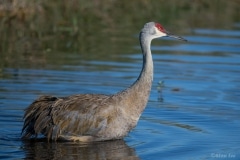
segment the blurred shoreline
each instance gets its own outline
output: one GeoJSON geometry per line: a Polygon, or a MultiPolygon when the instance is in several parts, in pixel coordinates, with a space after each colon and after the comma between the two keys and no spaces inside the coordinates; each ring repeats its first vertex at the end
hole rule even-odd
{"type": "MultiPolygon", "coordinates": [[[[83,59],[94,59],[97,52],[99,58],[106,56],[111,52],[115,54],[132,52],[130,46],[139,43],[133,37],[147,21],[158,21],[175,33],[180,34],[187,34],[191,28],[218,28],[225,29],[232,28],[234,23],[240,22],[240,2],[236,0],[226,1],[227,0],[209,1],[210,0],[195,1],[181,0],[183,1],[172,0],[166,1],[162,0],[146,1],[148,0],[130,1],[118,1],[114,0],[92,1],[75,0],[67,1],[48,1],[44,0],[40,1],[22,0],[24,1],[14,0],[0,0],[0,57],[0,68],[11,67],[19,68],[20,67],[32,67],[40,68],[49,63],[48,59],[54,59],[58,55],[69,53],[78,55],[83,59]]],[[[67,60],[63,60],[62,64],[67,60]]]]}

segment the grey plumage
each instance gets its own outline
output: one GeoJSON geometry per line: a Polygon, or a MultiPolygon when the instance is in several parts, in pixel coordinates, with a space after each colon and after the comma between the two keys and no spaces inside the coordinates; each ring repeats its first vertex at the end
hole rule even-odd
{"type": "MultiPolygon", "coordinates": [[[[100,141],[114,139],[120,139],[127,135],[130,130],[135,127],[143,110],[146,106],[151,88],[153,76],[153,62],[150,48],[151,40],[158,37],[168,36],[165,29],[163,30],[160,24],[153,22],[148,22],[140,32],[139,38],[143,56],[143,65],[142,70],[137,80],[128,88],[114,95],[92,94],[80,94],[67,97],[62,97],[42,96],[36,100],[26,109],[24,117],[24,123],[22,131],[22,138],[27,138],[36,137],[40,134],[46,136],[48,140],[63,140],[87,142],[94,141],[100,141]]],[[[182,37],[175,36],[174,38],[180,39],[182,37]]]]}

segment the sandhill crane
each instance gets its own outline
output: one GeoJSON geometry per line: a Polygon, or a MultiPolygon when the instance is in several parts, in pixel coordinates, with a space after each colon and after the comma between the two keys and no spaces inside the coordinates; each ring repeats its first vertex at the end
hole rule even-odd
{"type": "Polygon", "coordinates": [[[143,64],[141,72],[138,78],[131,86],[124,90],[112,95],[96,94],[78,94],[65,97],[42,96],[37,99],[26,109],[24,117],[24,123],[22,131],[22,138],[27,138],[36,137],[40,134],[43,134],[47,139],[52,141],[61,140],[86,142],[110,140],[115,139],[121,139],[128,134],[128,132],[136,126],[141,114],[145,108],[149,97],[153,78],[153,62],[150,48],[151,42],[153,39],[166,36],[175,38],[183,41],[187,41],[183,38],[172,34],[163,28],[161,24],[153,22],[150,22],[145,24],[140,33],[139,37],[143,58],[143,64]]]}

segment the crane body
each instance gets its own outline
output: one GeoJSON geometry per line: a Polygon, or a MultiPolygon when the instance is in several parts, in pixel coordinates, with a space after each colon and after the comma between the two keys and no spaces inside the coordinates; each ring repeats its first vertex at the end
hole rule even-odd
{"type": "Polygon", "coordinates": [[[124,90],[112,95],[96,94],[79,94],[66,97],[42,96],[37,99],[26,109],[24,117],[24,123],[22,131],[22,138],[32,138],[36,137],[40,134],[43,134],[47,139],[52,141],[61,140],[86,142],[110,140],[115,139],[121,139],[129,133],[136,125],[141,115],[147,104],[151,88],[153,77],[153,61],[150,47],[152,39],[167,36],[179,39],[180,40],[187,41],[181,37],[176,36],[165,30],[159,23],[151,22],[145,24],[139,35],[139,39],[143,56],[143,64],[141,72],[138,78],[131,86],[124,90]]]}

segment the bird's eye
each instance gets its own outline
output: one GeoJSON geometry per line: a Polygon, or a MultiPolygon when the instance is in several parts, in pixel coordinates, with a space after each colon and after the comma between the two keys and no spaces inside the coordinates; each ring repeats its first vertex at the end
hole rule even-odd
{"type": "Polygon", "coordinates": [[[161,24],[157,23],[155,23],[155,27],[160,31],[165,33],[165,29],[164,28],[161,24]]]}

